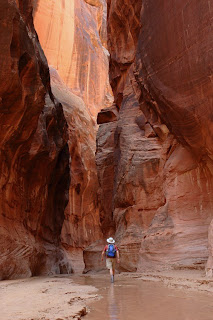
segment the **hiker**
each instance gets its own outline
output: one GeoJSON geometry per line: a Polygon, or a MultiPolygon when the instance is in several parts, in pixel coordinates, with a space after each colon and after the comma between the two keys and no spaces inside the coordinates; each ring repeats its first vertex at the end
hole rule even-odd
{"type": "Polygon", "coordinates": [[[112,284],[114,281],[115,267],[115,263],[116,257],[118,263],[120,262],[119,257],[119,252],[117,247],[115,244],[115,240],[111,237],[107,239],[107,241],[108,245],[105,246],[103,251],[102,252],[102,262],[105,254],[106,254],[106,267],[110,270],[111,280],[112,284]]]}

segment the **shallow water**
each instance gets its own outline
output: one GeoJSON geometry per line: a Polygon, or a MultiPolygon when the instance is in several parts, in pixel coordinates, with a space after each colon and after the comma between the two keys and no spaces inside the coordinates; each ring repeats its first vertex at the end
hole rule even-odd
{"type": "Polygon", "coordinates": [[[109,281],[109,276],[105,275],[101,277],[82,277],[80,283],[88,285],[93,285],[99,289],[99,293],[103,298],[100,300],[95,302],[90,305],[90,312],[82,319],[89,320],[158,320],[213,320],[213,301],[211,295],[202,293],[193,292],[188,290],[172,289],[168,288],[162,284],[153,282],[146,282],[141,280],[124,277],[118,277],[113,285],[109,281]]]}

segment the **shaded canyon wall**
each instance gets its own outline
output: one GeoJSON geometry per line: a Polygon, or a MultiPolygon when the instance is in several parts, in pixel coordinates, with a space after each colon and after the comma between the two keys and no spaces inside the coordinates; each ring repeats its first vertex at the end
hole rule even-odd
{"type": "Polygon", "coordinates": [[[67,141],[68,137],[67,125],[61,105],[55,100],[50,87],[50,79],[47,62],[39,43],[33,24],[31,1],[14,1],[2,0],[0,7],[0,33],[1,59],[0,76],[1,80],[0,91],[0,124],[1,128],[0,157],[0,252],[0,279],[5,279],[19,277],[26,277],[40,274],[59,273],[64,267],[69,272],[69,266],[59,246],[61,231],[64,219],[64,210],[68,201],[69,181],[69,154],[67,141]]]}
{"type": "Polygon", "coordinates": [[[213,8],[209,1],[191,1],[190,4],[183,1],[138,0],[130,1],[116,0],[112,1],[108,0],[108,48],[111,54],[110,65],[110,80],[115,98],[115,105],[119,111],[119,117],[104,118],[104,111],[98,115],[102,120],[97,137],[97,162],[101,191],[103,224],[115,230],[115,235],[121,250],[121,268],[132,271],[166,267],[181,268],[198,268],[203,266],[208,256],[207,235],[208,227],[213,215],[213,207],[212,118],[213,111],[212,60],[213,39],[212,26],[213,8]]]}
{"type": "Polygon", "coordinates": [[[104,107],[112,104],[112,93],[109,83],[108,74],[109,54],[106,48],[106,2],[97,0],[53,1],[13,1],[9,2],[5,0],[1,6],[2,42],[2,76],[3,81],[1,99],[2,103],[1,114],[2,125],[1,162],[1,176],[2,182],[1,201],[2,205],[1,218],[1,238],[2,256],[0,260],[1,266],[1,278],[9,278],[59,272],[79,271],[84,269],[82,253],[83,248],[102,237],[99,213],[98,182],[95,160],[97,122],[96,121],[97,113],[104,107]],[[47,57],[49,69],[47,63],[44,52],[47,57]]]}

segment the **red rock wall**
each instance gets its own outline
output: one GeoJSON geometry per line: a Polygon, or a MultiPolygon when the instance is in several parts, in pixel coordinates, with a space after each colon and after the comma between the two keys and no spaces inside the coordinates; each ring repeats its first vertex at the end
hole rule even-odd
{"type": "Polygon", "coordinates": [[[63,1],[55,1],[37,0],[34,15],[35,26],[38,33],[41,44],[47,57],[48,63],[56,69],[66,86],[75,94],[82,98],[95,120],[98,112],[104,107],[111,103],[111,91],[108,78],[108,53],[105,47],[106,43],[106,5],[105,0],[92,1],[76,0],[71,1],[67,0],[63,1]]]}
{"type": "Polygon", "coordinates": [[[83,249],[93,242],[102,237],[100,226],[97,172],[95,162],[95,140],[96,132],[93,121],[82,99],[73,94],[66,86],[60,78],[55,69],[50,68],[51,80],[51,85],[54,95],[62,104],[64,112],[68,125],[68,130],[69,138],[68,142],[70,155],[70,170],[71,180],[69,192],[69,202],[65,212],[65,218],[62,229],[61,236],[61,240],[74,271],[80,271],[84,269],[83,256],[83,249]]]}
{"type": "Polygon", "coordinates": [[[96,140],[97,127],[96,122],[97,113],[112,103],[112,93],[109,84],[108,71],[109,65],[108,52],[104,46],[106,46],[106,2],[101,0],[50,1],[40,0],[35,3],[34,13],[35,26],[51,69],[51,84],[54,95],[62,104],[68,126],[69,137],[70,167],[71,182],[69,193],[69,203],[65,211],[65,219],[62,230],[61,239],[74,270],[78,271],[84,268],[83,257],[83,249],[98,239],[102,238],[100,223],[97,170],[95,162],[96,140]]]}
{"type": "Polygon", "coordinates": [[[0,44],[1,48],[0,71],[0,124],[1,128],[0,151],[0,170],[1,174],[0,181],[0,252],[0,279],[23,277],[54,272],[59,273],[63,267],[60,260],[64,258],[62,252],[59,248],[60,233],[64,219],[64,210],[68,200],[69,178],[69,162],[67,125],[64,116],[61,105],[55,101],[50,88],[50,78],[47,63],[33,26],[31,1],[14,1],[2,0],[0,8],[0,44]]]}
{"type": "Polygon", "coordinates": [[[191,1],[189,5],[182,1],[134,1],[108,0],[108,12],[109,50],[111,54],[110,69],[110,78],[117,106],[120,108],[118,124],[112,123],[101,124],[99,136],[101,147],[97,154],[100,170],[99,175],[101,185],[109,175],[108,183],[111,193],[107,198],[102,197],[102,207],[107,209],[104,214],[116,225],[115,235],[120,245],[122,256],[121,266],[127,270],[140,270],[167,267],[200,267],[205,263],[208,255],[207,248],[207,229],[212,217],[212,198],[213,190],[212,167],[212,127],[211,120],[213,111],[212,102],[213,93],[212,82],[212,44],[213,40],[211,20],[213,15],[212,7],[208,1],[191,1]],[[111,164],[111,174],[107,173],[107,158],[111,164]],[[109,131],[108,126],[113,127],[113,131],[109,131]],[[114,138],[114,152],[112,147],[114,138]],[[112,205],[107,208],[108,202],[112,205]],[[109,148],[109,138],[111,143],[109,148]]]}

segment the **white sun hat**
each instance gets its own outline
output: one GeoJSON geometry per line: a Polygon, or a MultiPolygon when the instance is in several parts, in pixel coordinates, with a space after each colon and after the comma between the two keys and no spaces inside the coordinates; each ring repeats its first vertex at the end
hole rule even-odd
{"type": "Polygon", "coordinates": [[[111,237],[107,239],[107,242],[111,244],[114,244],[115,242],[115,240],[111,237]]]}

